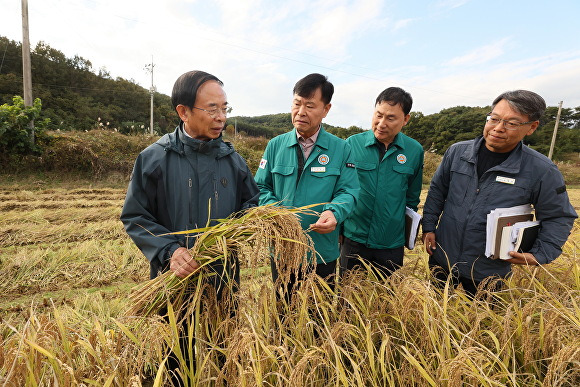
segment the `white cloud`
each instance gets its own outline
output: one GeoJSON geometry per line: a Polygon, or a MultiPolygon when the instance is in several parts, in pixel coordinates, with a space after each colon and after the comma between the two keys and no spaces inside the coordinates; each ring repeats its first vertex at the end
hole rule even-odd
{"type": "Polygon", "coordinates": [[[409,18],[405,19],[399,20],[395,22],[393,27],[393,31],[397,31],[406,27],[412,23],[418,20],[419,19],[413,18],[409,18]]]}
{"type": "Polygon", "coordinates": [[[464,5],[470,1],[468,0],[440,0],[434,5],[439,8],[451,9],[458,8],[464,5]]]}
{"type": "Polygon", "coordinates": [[[461,105],[468,106],[485,106],[490,104],[496,96],[505,91],[517,89],[528,89],[536,92],[545,98],[548,105],[554,106],[561,100],[565,100],[565,106],[571,107],[580,106],[580,96],[578,90],[580,79],[580,50],[560,53],[555,53],[549,56],[533,58],[489,66],[485,69],[480,68],[468,69],[461,72],[443,74],[430,77],[426,76],[416,82],[414,87],[409,90],[414,98],[415,102],[414,110],[421,111],[426,114],[437,112],[443,108],[461,105]]]}
{"type": "Polygon", "coordinates": [[[307,10],[298,14],[290,15],[296,18],[297,28],[289,32],[293,38],[292,44],[306,51],[315,50],[318,54],[328,55],[335,60],[347,55],[350,43],[358,37],[370,29],[384,27],[378,22],[382,21],[381,11],[383,3],[379,0],[362,0],[358,1],[336,0],[320,0],[311,2],[307,10]]]}
{"type": "Polygon", "coordinates": [[[510,38],[505,38],[496,42],[476,48],[466,54],[451,59],[443,64],[445,65],[450,66],[471,66],[483,64],[502,56],[505,50],[505,46],[510,42],[510,38]]]}
{"type": "MultiPolygon", "coordinates": [[[[329,76],[336,89],[327,123],[344,126],[356,125],[368,128],[376,95],[388,86],[400,86],[414,95],[414,110],[430,114],[455,105],[481,106],[489,104],[494,97],[507,89],[526,88],[539,92],[552,106],[563,98],[566,106],[579,106],[580,55],[578,51],[560,52],[546,41],[554,29],[548,24],[539,32],[532,28],[497,40],[491,31],[485,35],[497,42],[479,47],[447,41],[449,50],[422,55],[438,31],[434,29],[437,11],[430,2],[425,15],[416,6],[400,0],[298,0],[290,2],[265,0],[242,0],[234,1],[170,0],[163,2],[151,0],[46,0],[29,2],[31,47],[41,40],[69,57],[79,55],[92,62],[94,71],[105,66],[113,77],[132,79],[148,89],[151,77],[143,70],[153,54],[155,63],[155,84],[161,93],[170,94],[175,79],[185,71],[200,69],[213,73],[224,81],[227,94],[237,116],[288,112],[292,87],[299,78],[311,72],[320,72],[329,76]],[[524,39],[528,36],[541,50],[543,57],[533,56],[520,47],[531,47],[524,39]],[[513,52],[523,59],[515,62],[505,62],[505,53],[513,52]],[[447,51],[456,52],[455,57],[441,57],[447,51]]],[[[21,41],[20,1],[0,0],[0,35],[21,41]]],[[[445,0],[434,5],[445,14],[445,26],[453,26],[459,17],[463,22],[480,16],[467,13],[472,7],[462,7],[466,0],[445,0]]],[[[565,36],[570,38],[569,47],[575,47],[574,33],[573,26],[565,36]]],[[[480,32],[474,23],[473,40],[482,40],[480,32]]]]}

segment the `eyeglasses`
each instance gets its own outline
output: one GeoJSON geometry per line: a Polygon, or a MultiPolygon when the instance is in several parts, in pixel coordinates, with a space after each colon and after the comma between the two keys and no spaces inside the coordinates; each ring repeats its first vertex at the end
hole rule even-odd
{"type": "Polygon", "coordinates": [[[209,110],[201,108],[195,107],[195,106],[192,108],[207,112],[209,116],[213,118],[217,117],[220,112],[225,116],[230,112],[231,112],[232,108],[233,107],[229,106],[222,108],[216,108],[209,110]]]}
{"type": "Polygon", "coordinates": [[[486,115],[486,123],[492,126],[496,126],[500,124],[503,120],[505,130],[516,130],[520,128],[521,126],[535,122],[535,120],[521,123],[521,122],[502,119],[494,117],[490,116],[492,115],[486,115]]]}

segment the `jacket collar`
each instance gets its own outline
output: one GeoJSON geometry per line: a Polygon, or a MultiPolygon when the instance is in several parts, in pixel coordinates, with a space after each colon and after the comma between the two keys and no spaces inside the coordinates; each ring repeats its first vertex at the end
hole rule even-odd
{"type": "Polygon", "coordinates": [[[164,147],[165,151],[173,151],[183,155],[185,152],[186,146],[192,151],[205,154],[216,153],[216,158],[220,158],[234,152],[233,148],[230,143],[225,143],[221,134],[218,138],[207,141],[203,141],[188,137],[184,134],[182,126],[182,122],[173,132],[165,135],[157,141],[158,144],[164,147]]]}
{"type": "MultiPolygon", "coordinates": [[[[365,146],[367,147],[374,146],[377,140],[376,139],[374,135],[374,133],[372,129],[365,132],[365,146]]],[[[403,137],[400,132],[395,136],[395,137],[392,143],[392,145],[393,145],[401,149],[405,148],[404,144],[404,140],[403,137]]]]}
{"type": "MultiPolygon", "coordinates": [[[[518,173],[520,170],[522,158],[522,151],[523,143],[520,141],[506,160],[499,165],[490,169],[490,170],[501,171],[509,173],[518,173]]],[[[473,140],[471,143],[465,150],[460,158],[475,165],[477,161],[477,157],[480,146],[485,146],[485,141],[482,135],[473,140]]]]}
{"type": "MultiPolygon", "coordinates": [[[[321,125],[317,140],[314,146],[320,147],[324,149],[328,149],[330,145],[331,134],[326,131],[322,125],[321,125]]],[[[291,136],[288,142],[288,147],[294,146],[298,144],[296,129],[293,129],[293,131],[289,132],[291,136]]]]}

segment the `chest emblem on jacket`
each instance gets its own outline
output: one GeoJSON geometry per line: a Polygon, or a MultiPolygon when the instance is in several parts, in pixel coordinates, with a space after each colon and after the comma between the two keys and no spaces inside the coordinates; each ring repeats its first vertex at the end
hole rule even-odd
{"type": "Polygon", "coordinates": [[[329,156],[325,154],[320,154],[322,155],[318,156],[318,162],[322,165],[326,165],[328,164],[330,160],[329,156]]]}
{"type": "Polygon", "coordinates": [[[398,162],[398,163],[402,164],[406,163],[407,159],[407,158],[404,154],[401,154],[397,155],[396,159],[398,162]]]}

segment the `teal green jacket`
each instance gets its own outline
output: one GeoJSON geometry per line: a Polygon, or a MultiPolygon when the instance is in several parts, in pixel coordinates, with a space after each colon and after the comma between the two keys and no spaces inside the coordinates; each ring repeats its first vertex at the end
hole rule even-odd
{"type": "MultiPolygon", "coordinates": [[[[309,232],[317,253],[317,263],[327,263],[335,260],[340,256],[338,241],[340,224],[348,217],[355,207],[359,191],[359,184],[350,146],[343,140],[327,132],[321,127],[317,140],[309,157],[305,162],[303,171],[298,181],[298,161],[296,147],[299,147],[295,130],[280,135],[269,141],[255,176],[256,182],[260,190],[260,205],[280,202],[282,206],[295,207],[321,203],[312,209],[319,212],[332,209],[338,223],[337,228],[329,234],[320,234],[316,232],[309,232]]],[[[301,226],[307,231],[310,225],[317,222],[318,217],[314,215],[301,215],[301,226]]]]}
{"type": "Polygon", "coordinates": [[[379,151],[375,143],[374,133],[370,130],[353,136],[346,139],[352,148],[361,189],[356,208],[349,218],[344,222],[343,233],[347,238],[375,249],[389,249],[401,247],[405,242],[405,205],[417,211],[422,184],[424,153],[422,146],[415,140],[399,132],[379,163],[379,151]]]}

